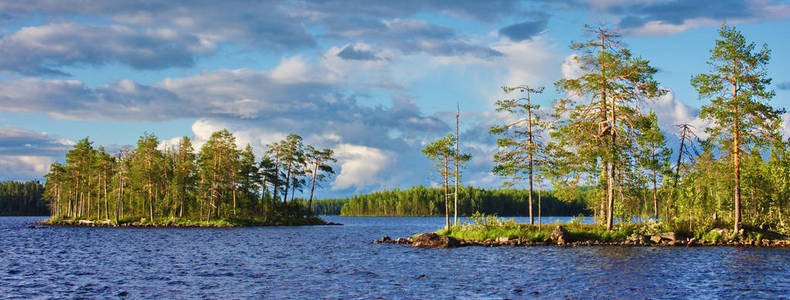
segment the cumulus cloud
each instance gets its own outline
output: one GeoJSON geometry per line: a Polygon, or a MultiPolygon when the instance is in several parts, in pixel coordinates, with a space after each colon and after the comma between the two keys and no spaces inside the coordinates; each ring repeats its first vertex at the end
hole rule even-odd
{"type": "Polygon", "coordinates": [[[371,50],[360,47],[353,45],[347,45],[337,53],[338,57],[348,60],[377,60],[381,59],[371,50]]]}
{"type": "Polygon", "coordinates": [[[74,142],[66,139],[61,139],[43,132],[39,132],[24,128],[9,126],[2,126],[0,129],[0,180],[28,180],[41,177],[48,172],[50,164],[56,160],[56,158],[61,158],[74,142]]]}
{"type": "Polygon", "coordinates": [[[790,139],[790,113],[785,113],[782,117],[782,134],[785,139],[790,139]]]}
{"type": "MultiPolygon", "coordinates": [[[[28,24],[33,16],[44,16],[45,20],[70,20],[24,27],[0,39],[0,69],[27,75],[66,75],[63,66],[95,66],[118,62],[138,69],[160,69],[192,66],[199,57],[214,53],[220,45],[229,44],[271,51],[282,51],[316,46],[319,38],[349,39],[369,42],[407,53],[423,53],[442,56],[456,56],[495,57],[501,55],[497,51],[458,36],[454,29],[412,18],[421,13],[439,14],[481,22],[488,22],[525,11],[520,2],[511,0],[489,1],[485,3],[433,1],[364,2],[351,5],[344,1],[222,1],[194,1],[187,5],[172,1],[127,3],[110,1],[60,1],[32,0],[22,4],[16,1],[0,1],[4,21],[28,24]],[[81,19],[74,16],[107,20],[106,22],[80,23],[81,19]],[[312,27],[326,28],[318,35],[307,28],[312,27]]],[[[341,57],[348,59],[376,59],[365,50],[351,47],[340,52],[341,57]]]]}
{"type": "Polygon", "coordinates": [[[527,21],[510,25],[499,30],[499,34],[505,36],[510,39],[514,41],[521,41],[529,39],[537,35],[545,30],[547,25],[547,20],[538,20],[536,21],[527,21]]]}
{"type": "Polygon", "coordinates": [[[374,42],[384,47],[395,49],[407,54],[418,53],[426,53],[438,56],[470,56],[484,58],[499,57],[501,53],[486,46],[472,43],[456,35],[455,31],[451,28],[444,26],[433,24],[423,20],[395,18],[394,19],[372,20],[364,27],[353,26],[336,28],[333,32],[328,33],[327,36],[345,39],[361,39],[374,42]]]}
{"type": "Polygon", "coordinates": [[[56,160],[52,157],[48,156],[20,155],[0,155],[0,180],[22,180],[41,179],[49,170],[49,166],[56,160]]]}
{"type": "Polygon", "coordinates": [[[33,27],[25,27],[14,33],[0,39],[0,70],[13,71],[28,75],[51,74],[66,74],[59,69],[64,66],[83,65],[100,65],[117,61],[138,69],[159,69],[171,67],[188,67],[194,64],[195,56],[213,51],[216,46],[195,36],[167,30],[139,30],[124,26],[113,26],[107,27],[69,23],[59,23],[33,27]]]}
{"type": "Polygon", "coordinates": [[[73,142],[65,139],[61,139],[48,135],[47,133],[30,130],[25,128],[9,126],[0,126],[0,156],[54,156],[61,155],[66,152],[73,142]]]}
{"type": "Polygon", "coordinates": [[[790,5],[779,2],[767,0],[758,0],[742,1],[736,0],[718,1],[713,3],[702,1],[654,1],[650,0],[638,1],[605,1],[591,1],[591,7],[598,11],[616,15],[620,19],[619,25],[626,34],[642,36],[668,35],[704,26],[716,26],[725,21],[729,23],[746,23],[781,18],[787,18],[790,14],[790,5]]]}
{"type": "Polygon", "coordinates": [[[699,109],[691,107],[676,98],[674,92],[670,90],[665,95],[647,102],[649,108],[656,112],[660,128],[663,132],[675,135],[679,138],[680,133],[677,125],[686,124],[693,126],[694,132],[699,138],[704,139],[708,137],[705,131],[710,125],[710,121],[699,118],[699,109]]]}
{"type": "Polygon", "coordinates": [[[334,149],[340,166],[340,172],[336,177],[332,185],[333,189],[345,189],[353,186],[361,188],[377,184],[377,179],[380,172],[385,169],[390,167],[393,162],[391,158],[392,154],[377,148],[348,144],[340,144],[334,149]]]}

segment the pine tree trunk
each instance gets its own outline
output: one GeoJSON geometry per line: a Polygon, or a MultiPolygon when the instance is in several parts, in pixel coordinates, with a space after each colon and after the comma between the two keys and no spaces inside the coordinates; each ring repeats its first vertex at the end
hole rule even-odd
{"type": "Polygon", "coordinates": [[[541,185],[539,182],[538,187],[538,219],[539,231],[541,228],[542,224],[542,220],[541,201],[542,203],[541,194],[541,185]]]}
{"type": "Polygon", "coordinates": [[[528,155],[529,163],[528,161],[529,169],[529,191],[528,200],[530,223],[531,225],[534,224],[533,207],[533,150],[533,143],[532,126],[531,113],[529,92],[527,92],[528,118],[528,155]]]}
{"type": "Polygon", "coordinates": [[[312,211],[312,201],[314,193],[315,184],[317,175],[317,171],[320,161],[316,159],[312,176],[311,187],[310,195],[309,197],[308,204],[308,208],[311,213],[312,211]]]}
{"type": "Polygon", "coordinates": [[[445,228],[447,229],[450,227],[449,210],[448,187],[448,176],[449,174],[447,173],[448,169],[448,158],[445,157],[444,162],[444,189],[445,211],[445,218],[446,216],[445,228]]]}
{"type": "Polygon", "coordinates": [[[734,229],[736,233],[740,230],[741,224],[741,198],[740,175],[741,159],[740,161],[739,132],[739,128],[738,109],[736,105],[735,111],[733,139],[733,156],[734,170],[735,190],[734,213],[735,214],[734,221],[734,229]]]}

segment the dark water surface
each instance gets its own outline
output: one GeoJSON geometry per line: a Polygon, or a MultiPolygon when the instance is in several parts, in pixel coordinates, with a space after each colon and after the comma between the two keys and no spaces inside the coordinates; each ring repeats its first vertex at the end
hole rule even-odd
{"type": "Polygon", "coordinates": [[[442,218],[353,217],[323,217],[327,220],[346,224],[341,226],[284,227],[212,229],[183,229],[83,228],[59,227],[28,229],[27,224],[42,218],[4,217],[0,219],[0,298],[130,298],[134,299],[219,298],[313,299],[318,298],[471,298],[475,299],[528,298],[783,298],[790,296],[790,250],[784,249],[582,247],[578,248],[532,247],[526,248],[504,247],[495,248],[469,247],[453,249],[415,249],[400,245],[378,245],[370,242],[383,236],[402,237],[434,230],[443,225],[442,218]]]}

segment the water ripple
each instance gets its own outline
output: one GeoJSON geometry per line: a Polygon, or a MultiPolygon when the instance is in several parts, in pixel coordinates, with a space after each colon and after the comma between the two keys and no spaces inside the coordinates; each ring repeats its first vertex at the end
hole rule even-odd
{"type": "Polygon", "coordinates": [[[779,298],[790,296],[790,249],[686,248],[555,247],[501,248],[468,247],[455,249],[417,249],[398,245],[369,243],[382,236],[403,237],[432,230],[442,225],[442,218],[363,218],[325,217],[330,221],[347,224],[343,226],[209,229],[191,228],[151,229],[76,228],[60,227],[28,229],[26,225],[40,218],[4,217],[0,219],[0,295],[5,298],[131,298],[263,298],[270,299],[357,298],[416,299],[431,298],[518,299],[541,297],[554,298],[779,298]]]}

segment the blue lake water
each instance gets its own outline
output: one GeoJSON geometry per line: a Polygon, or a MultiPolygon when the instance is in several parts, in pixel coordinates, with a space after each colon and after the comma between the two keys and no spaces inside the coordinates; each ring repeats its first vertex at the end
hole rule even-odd
{"type": "MultiPolygon", "coordinates": [[[[43,218],[1,217],[0,222],[0,298],[128,298],[132,299],[217,298],[313,299],[320,298],[378,298],[393,299],[460,298],[484,299],[557,298],[783,298],[790,296],[790,249],[778,249],[713,247],[709,248],[537,247],[468,247],[452,249],[416,249],[401,245],[370,243],[383,236],[404,237],[434,230],[443,225],[443,218],[405,217],[322,217],[329,221],[346,224],[342,226],[269,227],[217,229],[181,228],[158,229],[54,227],[30,230],[26,225],[43,218]]],[[[548,217],[544,222],[553,223],[548,217]]]]}

